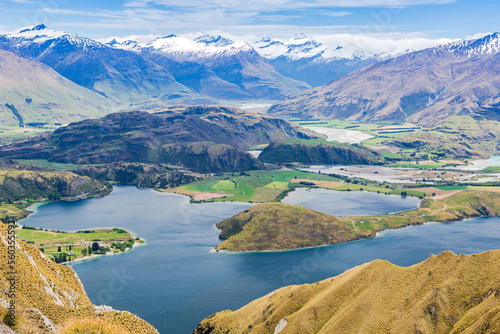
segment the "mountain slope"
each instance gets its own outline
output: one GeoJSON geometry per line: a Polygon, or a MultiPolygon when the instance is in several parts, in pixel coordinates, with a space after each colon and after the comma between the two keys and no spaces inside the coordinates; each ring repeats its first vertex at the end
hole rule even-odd
{"type": "Polygon", "coordinates": [[[465,41],[405,54],[364,68],[332,82],[325,86],[289,97],[271,108],[270,113],[276,115],[328,119],[332,118],[368,121],[407,121],[425,125],[434,125],[454,115],[470,115],[477,119],[500,119],[500,113],[500,68],[496,65],[500,62],[499,34],[494,34],[477,40],[465,41]]]}
{"type": "Polygon", "coordinates": [[[87,118],[101,116],[110,111],[113,104],[101,95],[81,87],[66,79],[47,66],[37,62],[21,58],[10,52],[0,50],[0,122],[6,125],[33,125],[37,125],[61,123],[62,124],[87,118]]]}
{"type": "Polygon", "coordinates": [[[224,311],[211,316],[202,321],[193,334],[240,333],[416,333],[497,333],[500,329],[500,250],[474,255],[456,255],[447,251],[437,256],[433,255],[424,262],[405,268],[394,265],[386,261],[376,260],[347,271],[339,276],[312,284],[285,287],[256,300],[236,311],[224,311]]]}
{"type": "Polygon", "coordinates": [[[122,311],[116,311],[108,306],[95,306],[90,302],[82,284],[71,267],[58,265],[36,247],[25,243],[16,238],[15,255],[15,263],[9,262],[8,254],[10,237],[7,227],[4,223],[0,222],[0,285],[0,289],[4,292],[0,298],[0,322],[10,323],[11,318],[7,315],[11,300],[10,293],[15,292],[15,312],[16,316],[14,330],[20,334],[35,333],[40,334],[53,333],[60,329],[62,333],[84,333],[91,332],[85,330],[97,325],[111,333],[158,333],[150,324],[130,313],[122,311]],[[15,284],[11,280],[13,271],[15,271],[15,284]]]}
{"type": "Polygon", "coordinates": [[[266,144],[275,140],[316,137],[313,133],[295,126],[281,119],[254,114],[248,114],[236,109],[221,107],[189,107],[187,108],[171,108],[152,113],[141,111],[114,113],[100,119],[78,122],[33,139],[1,147],[0,156],[14,158],[40,158],[52,161],[82,163],[136,162],[181,164],[196,171],[205,172],[231,171],[255,168],[261,168],[262,164],[252,156],[242,150],[258,144],[266,144]]]}
{"type": "Polygon", "coordinates": [[[135,53],[110,47],[101,43],[73,34],[65,33],[52,30],[43,25],[39,25],[34,27],[0,36],[0,48],[10,51],[22,57],[34,59],[47,65],[66,78],[83,87],[93,90],[118,102],[123,103],[139,102],[155,96],[159,97],[174,93],[191,93],[191,90],[177,82],[170,73],[163,68],[135,53]]]}
{"type": "Polygon", "coordinates": [[[193,41],[186,38],[173,35],[162,36],[147,44],[141,44],[130,41],[119,43],[115,40],[108,43],[114,47],[136,52],[166,69],[181,83],[192,89],[196,92],[220,99],[280,99],[287,95],[295,93],[310,87],[306,84],[286,77],[280,74],[257,52],[247,43],[240,41],[234,42],[219,36],[203,36],[193,41]]]}

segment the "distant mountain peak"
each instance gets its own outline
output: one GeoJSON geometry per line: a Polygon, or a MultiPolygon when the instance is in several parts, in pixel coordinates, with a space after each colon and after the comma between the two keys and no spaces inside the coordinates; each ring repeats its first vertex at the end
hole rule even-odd
{"type": "Polygon", "coordinates": [[[42,23],[42,24],[37,25],[31,28],[27,28],[20,31],[18,32],[21,33],[32,31],[39,31],[43,30],[48,29],[48,27],[42,23]]]}

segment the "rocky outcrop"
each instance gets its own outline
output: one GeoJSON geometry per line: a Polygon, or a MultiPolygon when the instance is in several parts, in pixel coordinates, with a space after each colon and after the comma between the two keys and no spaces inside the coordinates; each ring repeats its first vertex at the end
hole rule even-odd
{"type": "Polygon", "coordinates": [[[293,125],[288,122],[278,118],[246,113],[237,109],[221,107],[189,107],[187,108],[171,108],[152,113],[141,111],[114,113],[100,119],[83,121],[60,128],[53,132],[33,139],[5,146],[0,148],[0,157],[11,158],[47,159],[51,161],[84,164],[98,164],[116,162],[131,162],[180,164],[195,171],[207,172],[243,170],[244,166],[259,168],[260,163],[243,150],[253,145],[270,143],[275,140],[318,137],[314,133],[293,125]],[[204,165],[212,162],[216,163],[211,168],[204,165]],[[207,143],[211,143],[215,146],[209,149],[207,143]],[[201,161],[194,161],[195,157],[201,161]]]}
{"type": "Polygon", "coordinates": [[[73,171],[75,174],[84,175],[100,181],[111,181],[115,182],[119,185],[134,185],[140,188],[164,189],[177,187],[184,184],[193,182],[198,180],[199,178],[162,165],[154,165],[135,163],[115,163],[106,165],[87,166],[73,171]]]}
{"type": "Polygon", "coordinates": [[[318,143],[300,142],[286,142],[281,141],[274,142],[264,149],[258,159],[264,162],[277,164],[282,163],[299,163],[305,165],[350,165],[357,164],[368,165],[380,163],[380,155],[377,153],[361,146],[355,145],[336,143],[322,142],[318,143]]]}

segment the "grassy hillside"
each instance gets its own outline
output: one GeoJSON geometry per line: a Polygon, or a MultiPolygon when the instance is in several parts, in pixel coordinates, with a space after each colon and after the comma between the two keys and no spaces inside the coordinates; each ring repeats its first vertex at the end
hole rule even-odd
{"type": "Polygon", "coordinates": [[[394,265],[386,261],[377,260],[349,270],[339,276],[312,284],[284,287],[256,300],[234,312],[227,310],[211,316],[202,321],[193,333],[200,334],[239,333],[278,333],[282,334],[301,333],[412,333],[499,333],[500,327],[500,250],[474,255],[456,255],[447,251],[437,256],[433,255],[424,262],[405,268],[394,265]]]}
{"type": "Polygon", "coordinates": [[[222,231],[221,238],[226,239],[217,246],[218,250],[239,251],[268,250],[282,250],[338,243],[362,238],[373,237],[378,231],[431,222],[448,222],[483,216],[500,216],[500,193],[496,192],[467,190],[463,190],[442,199],[424,198],[420,208],[402,213],[372,216],[338,218],[298,206],[268,203],[259,205],[238,214],[231,218],[217,224],[222,231]]]}
{"type": "Polygon", "coordinates": [[[4,125],[21,126],[59,125],[87,118],[95,118],[112,111],[113,102],[99,94],[78,85],[63,77],[50,68],[38,62],[24,59],[4,50],[0,50],[0,102],[0,124],[4,125]]]}
{"type": "Polygon", "coordinates": [[[265,203],[250,208],[233,217],[216,224],[221,231],[220,238],[227,239],[216,248],[220,249],[244,251],[257,250],[275,250],[295,248],[345,242],[354,238],[354,234],[348,227],[335,217],[300,206],[296,206],[282,203],[265,203]]]}
{"type": "MultiPolygon", "coordinates": [[[[151,325],[129,312],[117,311],[105,306],[95,306],[90,302],[80,281],[72,268],[56,264],[34,246],[17,240],[17,247],[15,251],[15,264],[8,263],[8,231],[5,224],[0,223],[0,267],[4,270],[0,270],[0,290],[10,292],[15,291],[15,308],[16,319],[13,328],[16,332],[23,334],[28,333],[39,334],[52,333],[59,329],[64,333],[158,333],[151,325]],[[14,286],[8,280],[11,276],[10,271],[15,271],[16,280],[14,286]],[[96,327],[101,327],[103,331],[97,331],[96,327]]],[[[0,298],[0,322],[9,323],[11,319],[7,314],[11,296],[3,294],[0,298]]]]}
{"type": "Polygon", "coordinates": [[[500,136],[500,122],[493,120],[476,120],[469,116],[455,116],[448,119],[440,125],[423,132],[419,132],[405,136],[387,139],[381,143],[396,146],[402,149],[407,149],[426,152],[439,157],[458,157],[462,158],[477,157],[485,158],[492,154],[498,153],[497,140],[500,136]]]}

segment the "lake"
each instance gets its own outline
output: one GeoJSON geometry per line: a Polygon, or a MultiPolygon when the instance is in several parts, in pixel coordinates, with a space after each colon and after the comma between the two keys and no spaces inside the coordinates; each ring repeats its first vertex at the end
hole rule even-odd
{"type": "MultiPolygon", "coordinates": [[[[291,284],[310,283],[337,275],[350,268],[378,258],[388,260],[398,265],[407,266],[423,261],[431,254],[437,254],[445,250],[469,254],[498,248],[500,240],[500,218],[480,218],[452,224],[432,224],[382,232],[379,237],[338,245],[284,252],[250,253],[228,253],[212,251],[218,242],[218,232],[214,224],[247,208],[251,204],[223,203],[190,204],[187,197],[131,187],[115,187],[113,193],[107,197],[73,202],[54,202],[38,207],[36,213],[20,223],[27,225],[54,229],[75,230],[102,227],[120,227],[133,231],[148,243],[124,254],[102,257],[77,263],[73,265],[93,303],[110,305],[119,310],[126,310],[136,314],[152,324],[163,334],[190,333],[203,318],[219,311],[238,308],[278,288],[291,284]]],[[[375,212],[386,211],[383,202],[392,196],[375,194],[374,200],[364,205],[375,212]]],[[[342,206],[357,205],[355,196],[352,203],[344,202],[342,206]]],[[[364,197],[364,192],[352,192],[364,197]]]]}
{"type": "Polygon", "coordinates": [[[487,167],[494,166],[500,166],[500,156],[498,155],[494,155],[487,159],[483,159],[475,160],[470,161],[470,165],[466,166],[462,166],[454,167],[454,169],[465,170],[476,171],[481,170],[487,167]]]}
{"type": "Polygon", "coordinates": [[[364,191],[353,191],[349,192],[345,191],[338,191],[323,189],[315,189],[299,188],[289,194],[281,201],[288,204],[301,205],[314,210],[337,216],[361,216],[388,213],[392,213],[411,210],[419,207],[420,203],[420,199],[412,197],[404,197],[392,195],[382,195],[377,193],[364,191]]]}

